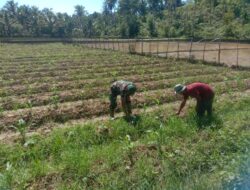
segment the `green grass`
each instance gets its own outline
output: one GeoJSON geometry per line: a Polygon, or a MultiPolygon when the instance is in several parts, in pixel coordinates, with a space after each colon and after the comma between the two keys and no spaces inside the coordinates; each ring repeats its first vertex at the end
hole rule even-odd
{"type": "Polygon", "coordinates": [[[245,97],[232,100],[230,95],[221,101],[215,104],[216,111],[212,119],[197,120],[190,107],[190,114],[183,118],[173,117],[167,117],[169,110],[159,110],[152,113],[142,113],[134,122],[129,122],[122,118],[111,121],[72,126],[70,128],[56,130],[47,137],[35,136],[29,137],[25,146],[18,143],[10,145],[0,145],[0,189],[38,189],[52,187],[56,189],[198,189],[243,189],[249,187],[249,165],[250,125],[249,113],[250,97],[245,97]]]}

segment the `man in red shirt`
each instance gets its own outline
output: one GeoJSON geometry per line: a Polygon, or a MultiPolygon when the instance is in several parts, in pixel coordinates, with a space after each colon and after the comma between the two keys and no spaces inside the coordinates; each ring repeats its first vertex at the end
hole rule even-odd
{"type": "Polygon", "coordinates": [[[209,116],[211,116],[212,112],[212,105],[214,97],[214,92],[212,88],[207,84],[198,82],[197,82],[184,86],[186,85],[177,84],[174,88],[176,94],[180,94],[183,95],[183,99],[184,98],[177,113],[178,116],[184,107],[189,96],[190,97],[194,98],[197,100],[196,111],[198,116],[200,117],[204,115],[206,111],[209,116]]]}

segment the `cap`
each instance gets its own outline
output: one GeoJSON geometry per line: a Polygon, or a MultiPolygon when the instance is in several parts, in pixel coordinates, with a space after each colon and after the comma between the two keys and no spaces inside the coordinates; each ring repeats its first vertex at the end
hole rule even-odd
{"type": "Polygon", "coordinates": [[[186,86],[181,84],[178,84],[174,87],[175,93],[179,94],[183,92],[186,88],[186,86]]]}
{"type": "Polygon", "coordinates": [[[133,84],[129,84],[127,87],[129,94],[132,95],[136,92],[136,86],[133,84]]]}

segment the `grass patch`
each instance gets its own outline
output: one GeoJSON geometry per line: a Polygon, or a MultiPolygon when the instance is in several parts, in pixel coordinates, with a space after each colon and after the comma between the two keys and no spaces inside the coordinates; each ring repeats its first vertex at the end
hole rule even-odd
{"type": "Polygon", "coordinates": [[[248,148],[250,144],[249,119],[249,110],[250,100],[248,96],[234,103],[227,100],[217,105],[214,118],[209,122],[201,128],[197,127],[197,120],[192,113],[185,118],[171,117],[164,117],[164,110],[149,114],[145,113],[133,121],[128,121],[123,118],[102,123],[82,125],[78,125],[71,128],[56,130],[50,136],[45,138],[38,136],[29,137],[32,142],[26,146],[17,144],[11,145],[1,145],[0,150],[0,188],[5,189],[22,189],[47,188],[52,187],[58,189],[212,189],[228,189],[249,187],[249,152],[248,148]]]}

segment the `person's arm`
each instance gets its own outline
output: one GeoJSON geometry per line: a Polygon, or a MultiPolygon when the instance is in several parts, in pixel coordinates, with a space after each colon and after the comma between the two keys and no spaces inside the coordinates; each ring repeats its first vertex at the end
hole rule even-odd
{"type": "Polygon", "coordinates": [[[177,113],[175,114],[179,115],[182,110],[185,106],[187,99],[185,96],[181,104],[177,113]]]}

